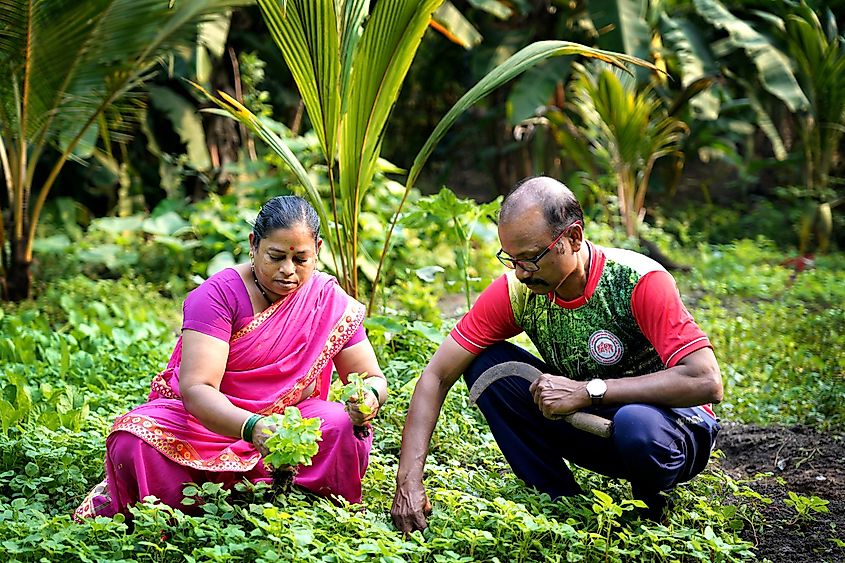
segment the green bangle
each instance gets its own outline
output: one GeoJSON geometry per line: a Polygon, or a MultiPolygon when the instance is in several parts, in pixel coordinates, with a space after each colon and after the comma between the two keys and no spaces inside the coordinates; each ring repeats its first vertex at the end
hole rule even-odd
{"type": "Polygon", "coordinates": [[[381,404],[382,406],[380,394],[375,387],[371,386],[372,385],[367,385],[365,388],[372,392],[376,397],[380,408],[381,404]]]}
{"type": "Polygon", "coordinates": [[[241,437],[245,441],[252,443],[252,435],[257,422],[263,418],[263,416],[259,414],[254,414],[250,416],[244,424],[241,437]]]}

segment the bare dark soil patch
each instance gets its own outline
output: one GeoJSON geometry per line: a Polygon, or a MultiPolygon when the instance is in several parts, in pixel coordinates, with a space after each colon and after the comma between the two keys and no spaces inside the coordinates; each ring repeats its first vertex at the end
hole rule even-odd
{"type": "Polygon", "coordinates": [[[761,560],[796,563],[845,562],[845,547],[839,547],[834,540],[845,541],[845,436],[842,431],[822,431],[805,426],[759,426],[728,423],[723,426],[717,446],[726,456],[720,460],[721,467],[733,477],[742,480],[753,479],[747,484],[751,489],[772,500],[771,504],[760,507],[764,522],[762,529],[745,529],[746,539],[755,543],[755,551],[761,560]],[[796,510],[784,503],[790,491],[806,497],[816,496],[829,501],[827,513],[812,513],[811,520],[798,520],[796,510]],[[760,473],[768,475],[754,477],[760,473]]]}

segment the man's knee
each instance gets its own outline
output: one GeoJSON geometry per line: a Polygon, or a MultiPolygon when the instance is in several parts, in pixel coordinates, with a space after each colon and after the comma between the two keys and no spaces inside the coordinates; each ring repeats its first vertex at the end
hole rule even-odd
{"type": "Polygon", "coordinates": [[[660,409],[649,405],[633,404],[621,407],[614,417],[614,433],[613,438],[617,447],[625,459],[630,470],[636,474],[629,477],[633,480],[645,480],[654,481],[660,488],[664,488],[675,482],[685,467],[687,455],[684,438],[678,428],[674,427],[671,421],[666,418],[660,409]]]}

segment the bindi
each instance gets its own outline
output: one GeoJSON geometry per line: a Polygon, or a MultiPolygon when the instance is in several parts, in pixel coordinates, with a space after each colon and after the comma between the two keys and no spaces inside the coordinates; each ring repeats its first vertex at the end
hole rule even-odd
{"type": "Polygon", "coordinates": [[[295,249],[293,248],[295,247],[291,246],[289,247],[290,251],[292,251],[295,249]]]}

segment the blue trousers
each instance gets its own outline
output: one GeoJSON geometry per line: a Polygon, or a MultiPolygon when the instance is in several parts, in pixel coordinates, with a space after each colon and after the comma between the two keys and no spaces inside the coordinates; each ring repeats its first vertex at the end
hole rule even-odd
{"type": "MultiPolygon", "coordinates": [[[[563,420],[551,420],[544,417],[534,402],[529,390],[529,382],[519,377],[506,377],[495,382],[484,391],[477,403],[485,417],[500,448],[516,475],[527,484],[555,498],[583,493],[564,460],[610,477],[630,480],[635,498],[647,498],[690,479],[703,470],[707,463],[720,426],[714,419],[699,409],[687,408],[667,408],[646,404],[630,404],[619,406],[600,406],[585,410],[613,420],[614,428],[611,438],[601,438],[574,428],[563,420]]],[[[469,388],[488,367],[507,361],[520,361],[534,365],[546,374],[550,369],[539,359],[520,347],[506,342],[489,347],[475,359],[463,376],[469,388]]]]}

